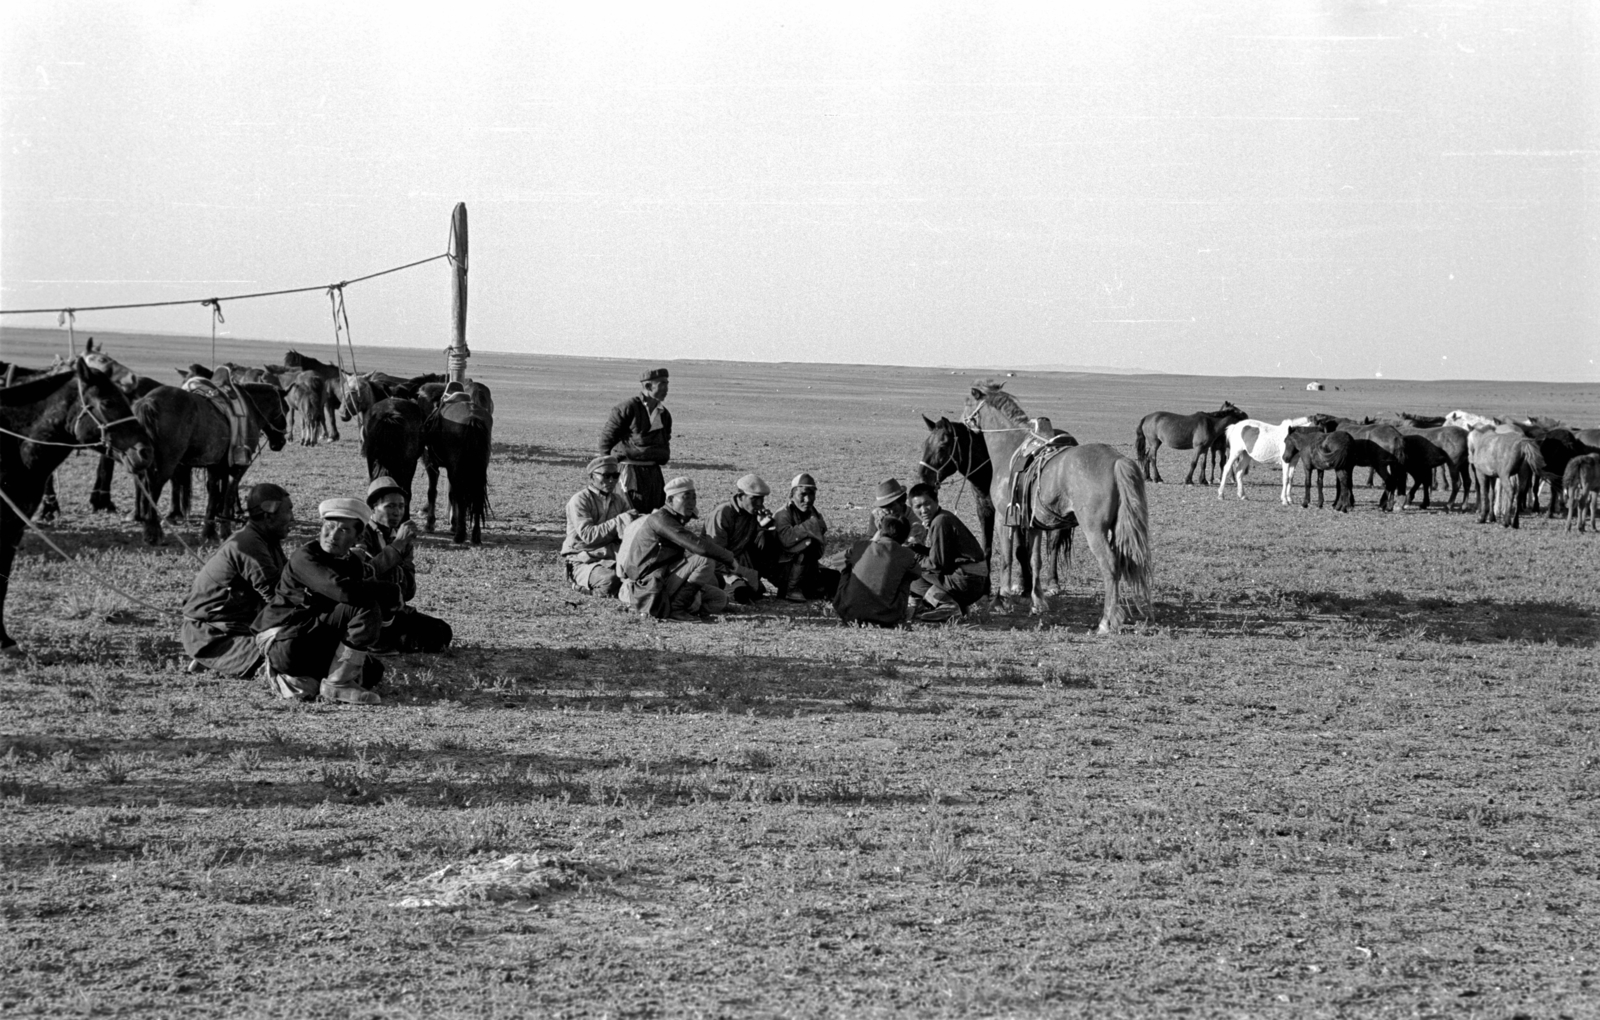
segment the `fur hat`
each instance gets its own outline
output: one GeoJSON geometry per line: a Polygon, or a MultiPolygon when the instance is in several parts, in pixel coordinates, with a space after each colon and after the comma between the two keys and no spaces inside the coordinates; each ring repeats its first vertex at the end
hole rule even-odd
{"type": "Polygon", "coordinates": [[[668,497],[682,493],[695,491],[695,486],[692,480],[685,476],[678,476],[667,482],[664,489],[664,494],[668,497]]]}
{"type": "Polygon", "coordinates": [[[878,485],[874,506],[880,508],[889,506],[906,497],[906,489],[897,479],[889,478],[878,485]]]}
{"type": "Polygon", "coordinates": [[[369,509],[363,501],[352,498],[332,498],[323,501],[319,506],[319,515],[323,520],[334,519],[349,519],[365,524],[370,521],[369,509]]]}
{"type": "Polygon", "coordinates": [[[736,486],[739,492],[751,496],[764,496],[770,494],[771,490],[767,483],[757,475],[753,473],[749,473],[738,479],[736,486]]]}
{"type": "Polygon", "coordinates": [[[246,498],[246,510],[250,515],[275,513],[283,500],[289,499],[289,494],[281,487],[269,481],[253,485],[246,498]]]}

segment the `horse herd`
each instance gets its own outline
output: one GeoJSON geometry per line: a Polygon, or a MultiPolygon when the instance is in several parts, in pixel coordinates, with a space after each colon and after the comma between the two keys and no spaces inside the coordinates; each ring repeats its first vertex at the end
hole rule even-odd
{"type": "Polygon", "coordinates": [[[1411,503],[1420,487],[1423,508],[1429,508],[1437,471],[1451,484],[1445,508],[1454,508],[1459,494],[1462,510],[1474,493],[1479,522],[1495,520],[1516,529],[1525,506],[1538,513],[1540,483],[1550,486],[1549,518],[1565,506],[1569,525],[1593,525],[1600,488],[1600,429],[1573,430],[1549,419],[1490,418],[1458,410],[1437,418],[1401,412],[1361,421],[1321,413],[1272,423],[1252,419],[1229,401],[1217,410],[1186,415],[1156,411],[1140,420],[1134,444],[1147,481],[1162,482],[1156,455],[1162,445],[1194,451],[1184,483],[1191,484],[1198,468],[1200,484],[1207,484],[1206,465],[1213,457],[1222,461],[1217,490],[1221,499],[1231,472],[1240,498],[1244,498],[1243,477],[1252,463],[1278,464],[1282,470],[1281,503],[1291,504],[1294,469],[1303,465],[1304,485],[1301,507],[1308,506],[1314,472],[1320,509],[1324,504],[1324,474],[1335,473],[1334,510],[1348,511],[1354,507],[1354,470],[1363,467],[1383,481],[1379,507],[1386,511],[1411,503]]]}

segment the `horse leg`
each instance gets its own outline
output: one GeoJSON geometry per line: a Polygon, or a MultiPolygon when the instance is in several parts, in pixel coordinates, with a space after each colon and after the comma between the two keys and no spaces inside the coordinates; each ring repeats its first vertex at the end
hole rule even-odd
{"type": "Polygon", "coordinates": [[[1086,542],[1093,554],[1102,576],[1104,594],[1102,614],[1096,631],[1102,635],[1116,632],[1122,624],[1123,616],[1119,601],[1119,580],[1117,576],[1115,555],[1106,538],[1104,528],[1085,524],[1083,529],[1086,542]]]}
{"type": "Polygon", "coordinates": [[[1156,483],[1165,483],[1159,471],[1158,458],[1158,452],[1163,442],[1158,434],[1151,443],[1149,453],[1149,470],[1152,480],[1156,483]]]}
{"type": "Polygon", "coordinates": [[[94,511],[117,512],[117,508],[112,499],[110,488],[114,473],[115,461],[110,454],[102,454],[98,464],[94,486],[91,493],[90,506],[94,511]]]}
{"type": "Polygon", "coordinates": [[[1195,484],[1194,478],[1197,466],[1200,473],[1200,484],[1204,485],[1208,483],[1205,476],[1205,467],[1203,459],[1206,455],[1206,448],[1204,444],[1197,444],[1195,453],[1190,464],[1184,480],[1184,486],[1195,484]]]}
{"type": "Polygon", "coordinates": [[[1059,568],[1061,541],[1066,529],[1053,529],[1042,532],[1041,541],[1043,549],[1039,562],[1043,570],[1044,594],[1048,597],[1060,594],[1063,589],[1059,568]]]}
{"type": "MultiPolygon", "coordinates": [[[[141,487],[136,474],[134,519],[141,523],[144,541],[148,544],[158,545],[164,542],[158,506],[161,491],[167,484],[170,476],[158,466],[146,473],[141,487]]],[[[173,477],[173,503],[177,503],[177,482],[173,477]]]]}
{"type": "Polygon", "coordinates": [[[337,417],[338,401],[330,394],[325,398],[322,417],[325,421],[325,427],[331,441],[337,441],[341,438],[337,426],[337,417]]]}
{"type": "Polygon", "coordinates": [[[228,475],[227,467],[219,465],[211,465],[206,468],[207,478],[206,484],[207,496],[205,514],[201,532],[201,540],[206,543],[218,539],[218,516],[222,513],[225,502],[225,486],[228,475]]]}
{"type": "Polygon", "coordinates": [[[424,454],[424,465],[428,480],[425,522],[425,531],[432,534],[435,530],[436,522],[435,506],[436,506],[439,471],[438,465],[430,454],[424,454]]]}
{"type": "MultiPolygon", "coordinates": [[[[60,507],[55,488],[55,476],[53,472],[45,478],[41,501],[33,516],[35,522],[43,524],[54,523],[59,513],[60,507]]],[[[20,542],[20,532],[18,541],[20,542]]]]}

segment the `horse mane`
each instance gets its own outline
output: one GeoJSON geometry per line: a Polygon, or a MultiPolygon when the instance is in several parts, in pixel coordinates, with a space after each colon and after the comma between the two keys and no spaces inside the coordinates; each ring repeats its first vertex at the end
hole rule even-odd
{"type": "Polygon", "coordinates": [[[1012,395],[1003,390],[1004,382],[990,379],[976,381],[973,388],[974,392],[982,391],[982,400],[986,401],[995,410],[1007,416],[1015,423],[1023,423],[1029,418],[1012,395]]]}
{"type": "Polygon", "coordinates": [[[66,377],[73,373],[71,368],[47,372],[6,388],[0,388],[0,406],[19,407],[37,403],[49,397],[64,384],[66,377]]]}

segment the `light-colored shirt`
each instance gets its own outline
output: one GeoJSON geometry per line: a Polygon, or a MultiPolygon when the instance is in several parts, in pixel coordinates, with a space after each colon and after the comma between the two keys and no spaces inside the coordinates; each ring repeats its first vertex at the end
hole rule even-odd
{"type": "Polygon", "coordinates": [[[617,490],[607,494],[592,486],[586,486],[571,497],[566,506],[566,535],[560,554],[576,563],[595,562],[616,558],[627,521],[622,515],[632,508],[625,494],[617,490]]]}

